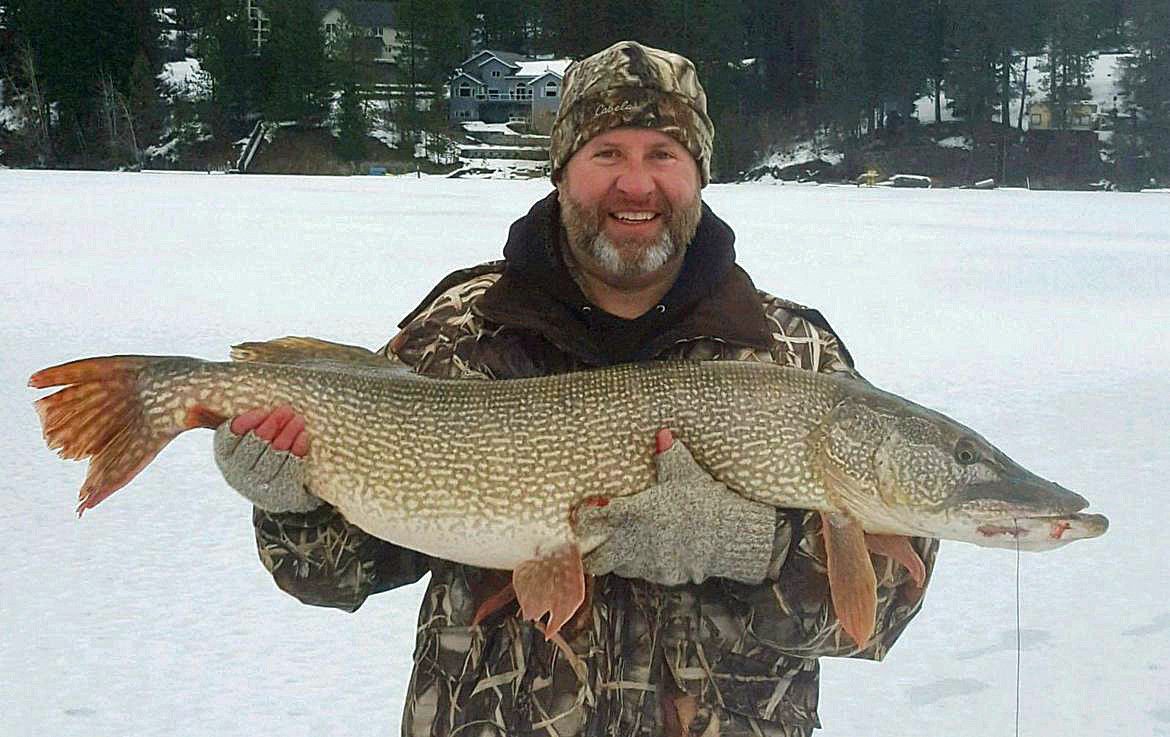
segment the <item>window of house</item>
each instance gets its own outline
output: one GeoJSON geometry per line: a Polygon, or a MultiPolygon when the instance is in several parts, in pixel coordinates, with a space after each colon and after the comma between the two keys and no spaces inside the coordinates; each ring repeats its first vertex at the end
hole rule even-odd
{"type": "Polygon", "coordinates": [[[472,89],[470,85],[466,83],[464,83],[459,86],[458,93],[458,97],[472,97],[472,89]]]}
{"type": "Polygon", "coordinates": [[[1042,124],[1042,115],[1039,113],[1031,113],[1029,117],[1030,123],[1032,125],[1038,125],[1042,124]]]}
{"type": "Polygon", "coordinates": [[[501,72],[498,70],[492,70],[491,75],[492,77],[497,78],[501,76],[501,72]]]}
{"type": "Polygon", "coordinates": [[[383,34],[383,27],[371,27],[369,30],[370,37],[381,37],[383,34]]]}
{"type": "Polygon", "coordinates": [[[545,97],[557,97],[559,90],[559,86],[557,82],[551,81],[546,83],[545,88],[545,97]]]}
{"type": "Polygon", "coordinates": [[[324,28],[325,32],[327,38],[331,38],[335,37],[338,32],[338,23],[326,23],[324,28]]]}

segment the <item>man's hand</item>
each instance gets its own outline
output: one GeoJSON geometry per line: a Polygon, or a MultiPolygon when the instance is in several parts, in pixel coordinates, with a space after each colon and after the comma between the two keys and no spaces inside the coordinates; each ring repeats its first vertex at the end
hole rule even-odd
{"type": "Polygon", "coordinates": [[[594,576],[611,573],[628,578],[639,578],[665,585],[676,585],[688,582],[699,583],[710,577],[726,577],[746,583],[760,583],[771,569],[776,545],[777,513],[773,507],[743,498],[707,474],[681,442],[672,442],[667,432],[656,457],[658,483],[635,495],[613,498],[604,506],[584,504],[577,511],[576,533],[581,540],[604,538],[602,543],[583,558],[586,571],[594,576]]]}
{"type": "Polygon", "coordinates": [[[307,512],[319,507],[322,502],[304,487],[302,459],[310,449],[304,419],[286,405],[272,410],[254,409],[218,426],[215,434],[214,447],[215,460],[228,484],[256,506],[270,512],[307,512]]]}

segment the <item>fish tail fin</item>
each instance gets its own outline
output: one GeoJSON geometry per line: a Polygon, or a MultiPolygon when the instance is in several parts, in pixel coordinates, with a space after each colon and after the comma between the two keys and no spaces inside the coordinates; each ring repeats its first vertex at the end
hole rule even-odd
{"type": "Polygon", "coordinates": [[[36,388],[66,387],[35,402],[47,445],[66,459],[90,459],[86,479],[79,493],[79,515],[127,484],[176,436],[184,430],[211,421],[201,416],[202,421],[184,426],[175,422],[170,413],[147,414],[138,380],[143,371],[160,362],[175,359],[143,356],[116,356],[84,359],[37,371],[29,380],[29,386],[36,388]]]}

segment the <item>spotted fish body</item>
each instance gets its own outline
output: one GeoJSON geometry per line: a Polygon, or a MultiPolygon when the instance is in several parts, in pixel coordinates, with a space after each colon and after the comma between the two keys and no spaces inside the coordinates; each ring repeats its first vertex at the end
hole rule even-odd
{"type": "Polygon", "coordinates": [[[625,365],[578,373],[504,381],[426,379],[361,349],[301,338],[237,346],[231,363],[216,363],[181,357],[114,357],[82,360],[36,373],[32,386],[70,386],[38,402],[47,440],[67,457],[93,457],[80,501],[88,509],[125,484],[174,436],[190,427],[210,426],[254,408],[289,404],[304,417],[312,445],[305,459],[306,486],[360,527],[378,537],[431,555],[476,566],[517,570],[534,561],[573,560],[564,576],[580,578],[580,556],[600,541],[578,540],[572,524],[581,503],[637,493],[654,483],[653,437],[668,427],[709,473],[746,498],[778,507],[815,510],[825,514],[829,557],[869,564],[860,532],[943,537],[991,545],[1021,544],[1039,549],[1104,532],[1104,517],[1075,514],[1088,503],[1078,496],[1028,473],[971,431],[948,418],[859,381],[761,363],[681,362],[625,365]]]}
{"type": "Polygon", "coordinates": [[[657,430],[669,427],[710,473],[746,496],[775,506],[829,509],[828,497],[812,475],[809,444],[818,421],[849,391],[863,388],[802,371],[749,363],[680,363],[619,366],[585,373],[495,382],[427,379],[400,368],[375,369],[248,363],[209,363],[179,358],[158,365],[143,379],[144,412],[180,429],[195,405],[227,418],[256,407],[290,404],[305,420],[312,442],[305,466],[307,487],[369,533],[431,555],[478,566],[511,569],[545,549],[573,540],[569,512],[586,498],[609,498],[634,493],[654,484],[653,439],[657,430]]]}

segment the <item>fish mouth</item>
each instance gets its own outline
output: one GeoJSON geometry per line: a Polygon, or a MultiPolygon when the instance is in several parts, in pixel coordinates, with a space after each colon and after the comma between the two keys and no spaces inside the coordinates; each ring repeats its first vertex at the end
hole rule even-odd
{"type": "Polygon", "coordinates": [[[1106,532],[1109,524],[1107,518],[1099,514],[1081,513],[1090,504],[1082,496],[1051,482],[1036,477],[1011,479],[971,485],[966,491],[960,514],[967,514],[976,523],[974,536],[970,541],[982,546],[1037,551],[1060,547],[1075,540],[1098,537],[1106,532]]]}
{"type": "Polygon", "coordinates": [[[1067,515],[1040,516],[1006,519],[980,525],[976,529],[978,539],[972,541],[982,546],[1037,551],[1053,549],[1077,540],[1099,537],[1108,530],[1109,522],[1105,515],[1076,513],[1067,515]]]}

